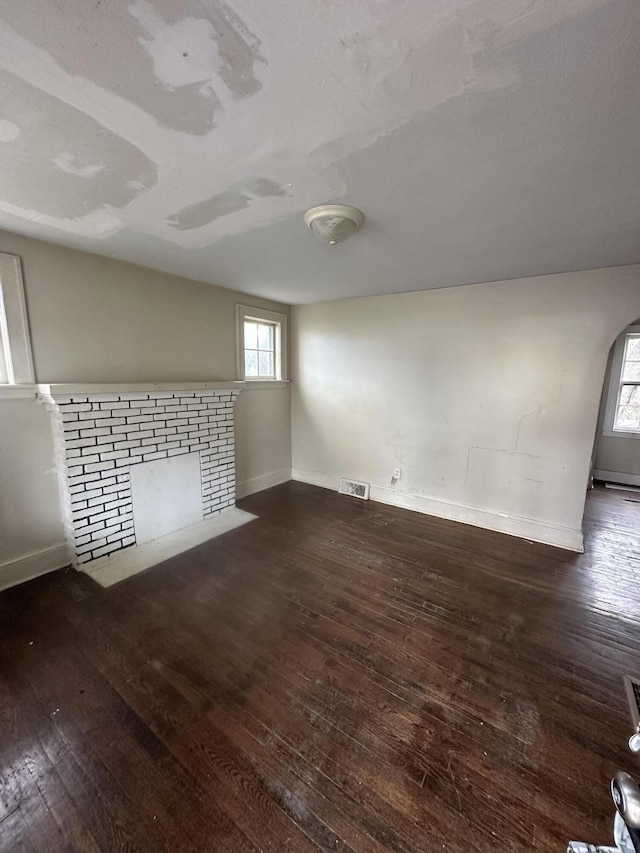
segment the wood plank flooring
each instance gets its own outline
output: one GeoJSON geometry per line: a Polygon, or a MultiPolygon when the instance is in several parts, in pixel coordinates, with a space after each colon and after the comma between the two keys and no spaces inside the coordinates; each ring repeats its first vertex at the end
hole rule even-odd
{"type": "Polygon", "coordinates": [[[623,672],[640,672],[640,495],[597,489],[589,495],[585,523],[587,550],[583,556],[290,482],[239,502],[260,519],[105,591],[80,572],[60,571],[0,594],[0,851],[206,853],[217,851],[333,851],[564,852],[569,838],[608,843],[612,816],[607,779],[618,769],[637,770],[625,744],[631,729],[622,684],[623,672]]]}

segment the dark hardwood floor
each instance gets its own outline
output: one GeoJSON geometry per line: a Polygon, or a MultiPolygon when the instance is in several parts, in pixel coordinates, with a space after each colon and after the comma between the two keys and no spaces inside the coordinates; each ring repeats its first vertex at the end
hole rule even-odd
{"type": "Polygon", "coordinates": [[[568,838],[609,842],[612,813],[607,780],[616,769],[638,770],[626,746],[630,728],[621,674],[640,670],[640,495],[598,489],[589,495],[585,525],[587,550],[583,556],[293,483],[247,498],[239,504],[260,516],[256,521],[105,591],[72,570],[58,572],[0,594],[0,851],[83,851],[170,851],[176,853],[219,851],[536,851],[565,851],[568,838]]]}

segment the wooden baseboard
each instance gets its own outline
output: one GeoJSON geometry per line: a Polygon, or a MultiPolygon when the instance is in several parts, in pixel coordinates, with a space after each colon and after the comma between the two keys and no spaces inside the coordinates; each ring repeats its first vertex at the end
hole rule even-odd
{"type": "Polygon", "coordinates": [[[640,486],[640,475],[598,469],[594,469],[592,473],[594,479],[625,485],[640,486]]]}
{"type": "MultiPolygon", "coordinates": [[[[583,535],[580,529],[566,528],[538,520],[504,514],[489,510],[420,495],[415,495],[372,484],[370,490],[370,499],[376,501],[423,513],[428,515],[460,522],[529,540],[551,545],[579,553],[583,552],[583,535]]],[[[291,479],[338,491],[339,477],[325,473],[293,467],[291,479]]]]}
{"type": "Polygon", "coordinates": [[[19,558],[0,564],[0,590],[8,588],[27,581],[47,573],[71,565],[67,545],[59,545],[25,555],[19,558]]]}
{"type": "Polygon", "coordinates": [[[285,468],[241,482],[236,483],[236,496],[238,499],[289,481],[291,478],[291,468],[285,468]]]}

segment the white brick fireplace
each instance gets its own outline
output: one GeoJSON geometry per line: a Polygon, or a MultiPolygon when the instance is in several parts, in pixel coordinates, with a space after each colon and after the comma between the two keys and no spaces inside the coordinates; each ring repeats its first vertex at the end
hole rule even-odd
{"type": "Polygon", "coordinates": [[[243,382],[192,383],[141,385],[38,385],[38,398],[46,403],[52,418],[56,463],[66,537],[73,566],[87,570],[127,549],[133,549],[154,538],[206,520],[235,505],[234,404],[243,382]]]}

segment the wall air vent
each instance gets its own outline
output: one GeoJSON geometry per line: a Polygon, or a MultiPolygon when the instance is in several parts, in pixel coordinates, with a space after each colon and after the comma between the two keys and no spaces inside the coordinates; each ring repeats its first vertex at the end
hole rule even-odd
{"type": "Polygon", "coordinates": [[[340,483],[339,492],[341,494],[349,495],[360,499],[367,500],[369,499],[369,484],[345,479],[341,479],[340,483]]]}

